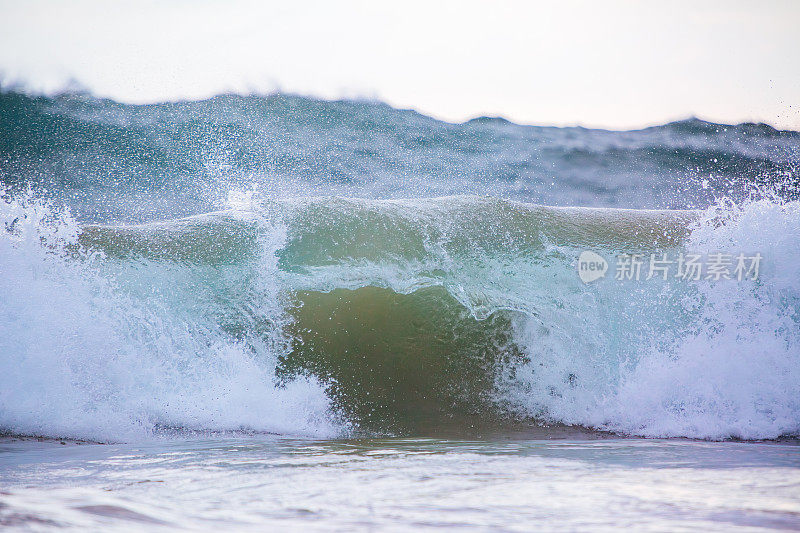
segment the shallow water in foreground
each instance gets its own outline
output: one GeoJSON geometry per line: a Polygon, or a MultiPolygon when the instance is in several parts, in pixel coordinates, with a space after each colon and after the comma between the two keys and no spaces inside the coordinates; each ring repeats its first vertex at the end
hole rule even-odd
{"type": "Polygon", "coordinates": [[[302,440],[271,436],[232,437],[209,437],[105,445],[7,439],[0,444],[0,526],[39,530],[61,526],[81,530],[151,530],[179,527],[189,530],[413,530],[442,529],[528,531],[534,529],[589,530],[632,528],[638,531],[725,531],[734,526],[753,531],[800,529],[800,447],[795,443],[711,442],[683,440],[606,439],[499,439],[479,440],[403,438],[356,440],[302,440]]]}

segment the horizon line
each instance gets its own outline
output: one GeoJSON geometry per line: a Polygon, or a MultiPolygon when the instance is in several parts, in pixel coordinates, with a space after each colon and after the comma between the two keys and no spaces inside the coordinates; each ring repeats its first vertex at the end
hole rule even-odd
{"type": "Polygon", "coordinates": [[[713,121],[693,113],[681,117],[677,116],[665,121],[646,121],[634,127],[626,128],[618,128],[580,123],[541,123],[519,122],[504,115],[478,114],[462,120],[452,120],[415,107],[399,106],[375,96],[348,96],[328,97],[296,91],[287,91],[276,87],[269,90],[253,89],[247,91],[227,90],[201,97],[189,97],[185,96],[171,98],[134,100],[117,98],[110,95],[98,94],[74,79],[60,87],[52,90],[38,89],[22,81],[16,80],[9,82],[0,76],[0,94],[14,93],[33,98],[43,97],[52,98],[75,96],[87,96],[99,101],[108,101],[121,105],[139,107],[157,105],[206,102],[219,97],[232,96],[245,98],[250,97],[268,98],[274,96],[286,96],[331,103],[341,102],[383,105],[398,111],[412,112],[438,122],[454,125],[465,125],[471,122],[484,120],[501,121],[513,126],[527,128],[545,128],[578,129],[612,132],[634,132],[681,123],[696,122],[722,127],[767,126],[775,132],[794,134],[800,133],[800,129],[785,129],[763,120],[744,120],[733,123],[713,121]]]}

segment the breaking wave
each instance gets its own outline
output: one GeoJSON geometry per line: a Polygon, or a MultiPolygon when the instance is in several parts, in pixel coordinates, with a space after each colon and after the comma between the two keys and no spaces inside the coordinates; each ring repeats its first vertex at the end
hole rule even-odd
{"type": "Polygon", "coordinates": [[[420,434],[441,426],[536,422],[569,424],[636,435],[758,439],[800,434],[800,203],[773,199],[721,204],[699,211],[658,211],[551,207],[478,196],[385,200],[314,197],[277,200],[251,195],[231,197],[228,210],[138,225],[103,225],[77,222],[68,211],[28,195],[7,193],[0,207],[0,294],[0,427],[11,432],[111,440],[136,438],[167,430],[242,430],[325,436],[361,431],[420,434]],[[620,253],[761,253],[762,267],[758,280],[615,280],[611,274],[587,285],[576,274],[576,258],[582,250],[592,250],[610,261],[620,253]]]}

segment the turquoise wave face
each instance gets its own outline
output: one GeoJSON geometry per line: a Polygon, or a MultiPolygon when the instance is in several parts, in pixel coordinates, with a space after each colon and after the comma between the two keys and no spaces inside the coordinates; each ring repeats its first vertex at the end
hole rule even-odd
{"type": "Polygon", "coordinates": [[[318,198],[275,201],[194,217],[135,226],[71,225],[41,205],[7,204],[7,222],[18,220],[5,235],[6,289],[16,297],[2,320],[5,374],[2,421],[12,431],[112,438],[173,429],[232,429],[329,435],[356,432],[425,435],[457,431],[513,430],[521,424],[554,423],[654,436],[771,438],[799,431],[800,411],[797,401],[800,298],[796,277],[786,269],[799,248],[785,244],[800,235],[799,204],[764,201],[709,211],[648,211],[547,207],[475,197],[448,197],[439,199],[388,201],[318,198]],[[587,248],[612,262],[619,253],[761,252],[764,263],[760,281],[616,280],[610,275],[587,285],[578,277],[576,257],[587,248]],[[19,328],[19,316],[34,329],[19,328]]]}
{"type": "MultiPolygon", "coordinates": [[[[515,339],[517,327],[550,312],[581,285],[574,269],[574,251],[585,245],[601,251],[674,248],[688,232],[687,224],[700,215],[692,211],[612,211],[596,209],[554,208],[475,197],[448,197],[439,199],[388,201],[323,198],[265,202],[254,211],[227,211],[179,220],[135,226],[91,226],[83,229],[80,244],[104,253],[107,259],[123,268],[113,276],[118,280],[128,276],[125,286],[151,290],[154,277],[160,287],[175,273],[152,273],[175,263],[198,287],[185,286],[175,295],[175,282],[169,282],[170,307],[201,309],[215,318],[226,335],[249,342],[264,335],[275,335],[274,323],[284,323],[281,333],[287,344],[277,361],[276,374],[282,381],[308,375],[323,383],[336,411],[361,428],[369,431],[416,433],[461,428],[511,427],[532,415],[502,395],[517,369],[534,363],[515,339]],[[269,293],[270,305],[280,300],[280,314],[267,317],[258,315],[264,303],[251,285],[262,265],[262,241],[274,242],[276,235],[282,240],[273,255],[276,268],[271,280],[279,289],[269,293]],[[146,264],[146,279],[130,265],[146,264]]],[[[576,375],[567,371],[560,377],[575,383],[576,375]]]]}

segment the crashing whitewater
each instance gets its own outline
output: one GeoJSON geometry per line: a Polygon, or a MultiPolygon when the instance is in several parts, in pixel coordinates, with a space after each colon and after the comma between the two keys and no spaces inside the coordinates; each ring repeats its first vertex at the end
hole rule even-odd
{"type": "Polygon", "coordinates": [[[31,195],[7,193],[0,207],[0,291],[4,296],[0,317],[0,427],[13,433],[106,440],[138,439],[168,431],[252,431],[330,437],[361,432],[400,434],[424,433],[441,424],[558,423],[641,436],[764,439],[800,434],[800,202],[766,199],[718,204],[700,211],[654,211],[554,208],[477,196],[398,200],[351,199],[330,197],[233,201],[227,210],[142,225],[95,225],[77,222],[68,211],[31,195]],[[580,282],[575,267],[577,255],[587,248],[607,257],[629,252],[759,252],[764,258],[759,280],[668,280],[580,282]]]}

